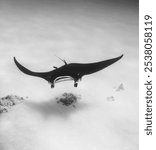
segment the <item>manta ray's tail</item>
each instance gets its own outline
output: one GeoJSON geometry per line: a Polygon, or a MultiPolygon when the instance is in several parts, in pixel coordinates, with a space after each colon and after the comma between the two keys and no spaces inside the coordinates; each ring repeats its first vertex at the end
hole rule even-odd
{"type": "Polygon", "coordinates": [[[16,65],[19,69],[20,70],[24,73],[28,75],[40,77],[46,79],[47,75],[47,73],[34,72],[28,69],[23,66],[17,61],[15,57],[14,56],[14,61],[16,65]]]}

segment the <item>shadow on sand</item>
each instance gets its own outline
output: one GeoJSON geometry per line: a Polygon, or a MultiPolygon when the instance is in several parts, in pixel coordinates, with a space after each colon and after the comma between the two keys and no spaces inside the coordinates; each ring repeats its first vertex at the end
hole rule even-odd
{"type": "Polygon", "coordinates": [[[25,101],[25,104],[29,107],[36,111],[37,111],[42,114],[44,118],[47,118],[52,116],[56,116],[66,118],[73,114],[74,113],[75,113],[84,109],[87,108],[88,105],[87,104],[80,101],[78,101],[75,105],[75,107],[71,106],[65,106],[60,103],[57,103],[56,99],[51,99],[48,101],[37,103],[38,102],[25,101]]]}

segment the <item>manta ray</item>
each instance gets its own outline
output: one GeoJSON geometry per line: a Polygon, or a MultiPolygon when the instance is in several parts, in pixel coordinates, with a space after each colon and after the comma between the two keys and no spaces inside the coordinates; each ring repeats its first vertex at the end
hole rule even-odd
{"type": "Polygon", "coordinates": [[[51,88],[54,88],[55,83],[56,83],[67,80],[74,80],[74,87],[77,87],[78,85],[78,81],[80,81],[81,80],[83,76],[92,74],[93,73],[97,72],[111,65],[119,60],[123,57],[123,53],[121,56],[114,58],[102,61],[91,63],[69,63],[69,64],[64,60],[60,59],[64,62],[64,65],[60,67],[53,66],[54,69],[52,71],[44,72],[35,72],[28,69],[20,64],[14,56],[14,61],[19,70],[28,75],[29,75],[42,78],[46,80],[47,81],[51,84],[51,88]]]}

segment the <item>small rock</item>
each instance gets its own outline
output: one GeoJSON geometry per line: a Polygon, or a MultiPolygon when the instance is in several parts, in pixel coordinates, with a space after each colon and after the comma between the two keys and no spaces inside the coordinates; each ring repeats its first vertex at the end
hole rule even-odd
{"type": "Polygon", "coordinates": [[[114,96],[109,96],[111,97],[107,97],[107,101],[115,101],[115,100],[114,96]]]}
{"type": "Polygon", "coordinates": [[[124,86],[122,82],[116,89],[117,92],[124,90],[124,86]]]}

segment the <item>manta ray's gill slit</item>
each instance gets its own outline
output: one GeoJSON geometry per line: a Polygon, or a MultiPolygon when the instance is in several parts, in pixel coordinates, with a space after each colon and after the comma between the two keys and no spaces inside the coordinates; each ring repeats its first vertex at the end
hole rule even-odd
{"type": "Polygon", "coordinates": [[[73,80],[73,78],[69,76],[61,76],[57,78],[53,81],[56,83],[63,82],[61,81],[66,81],[73,80]]]}

